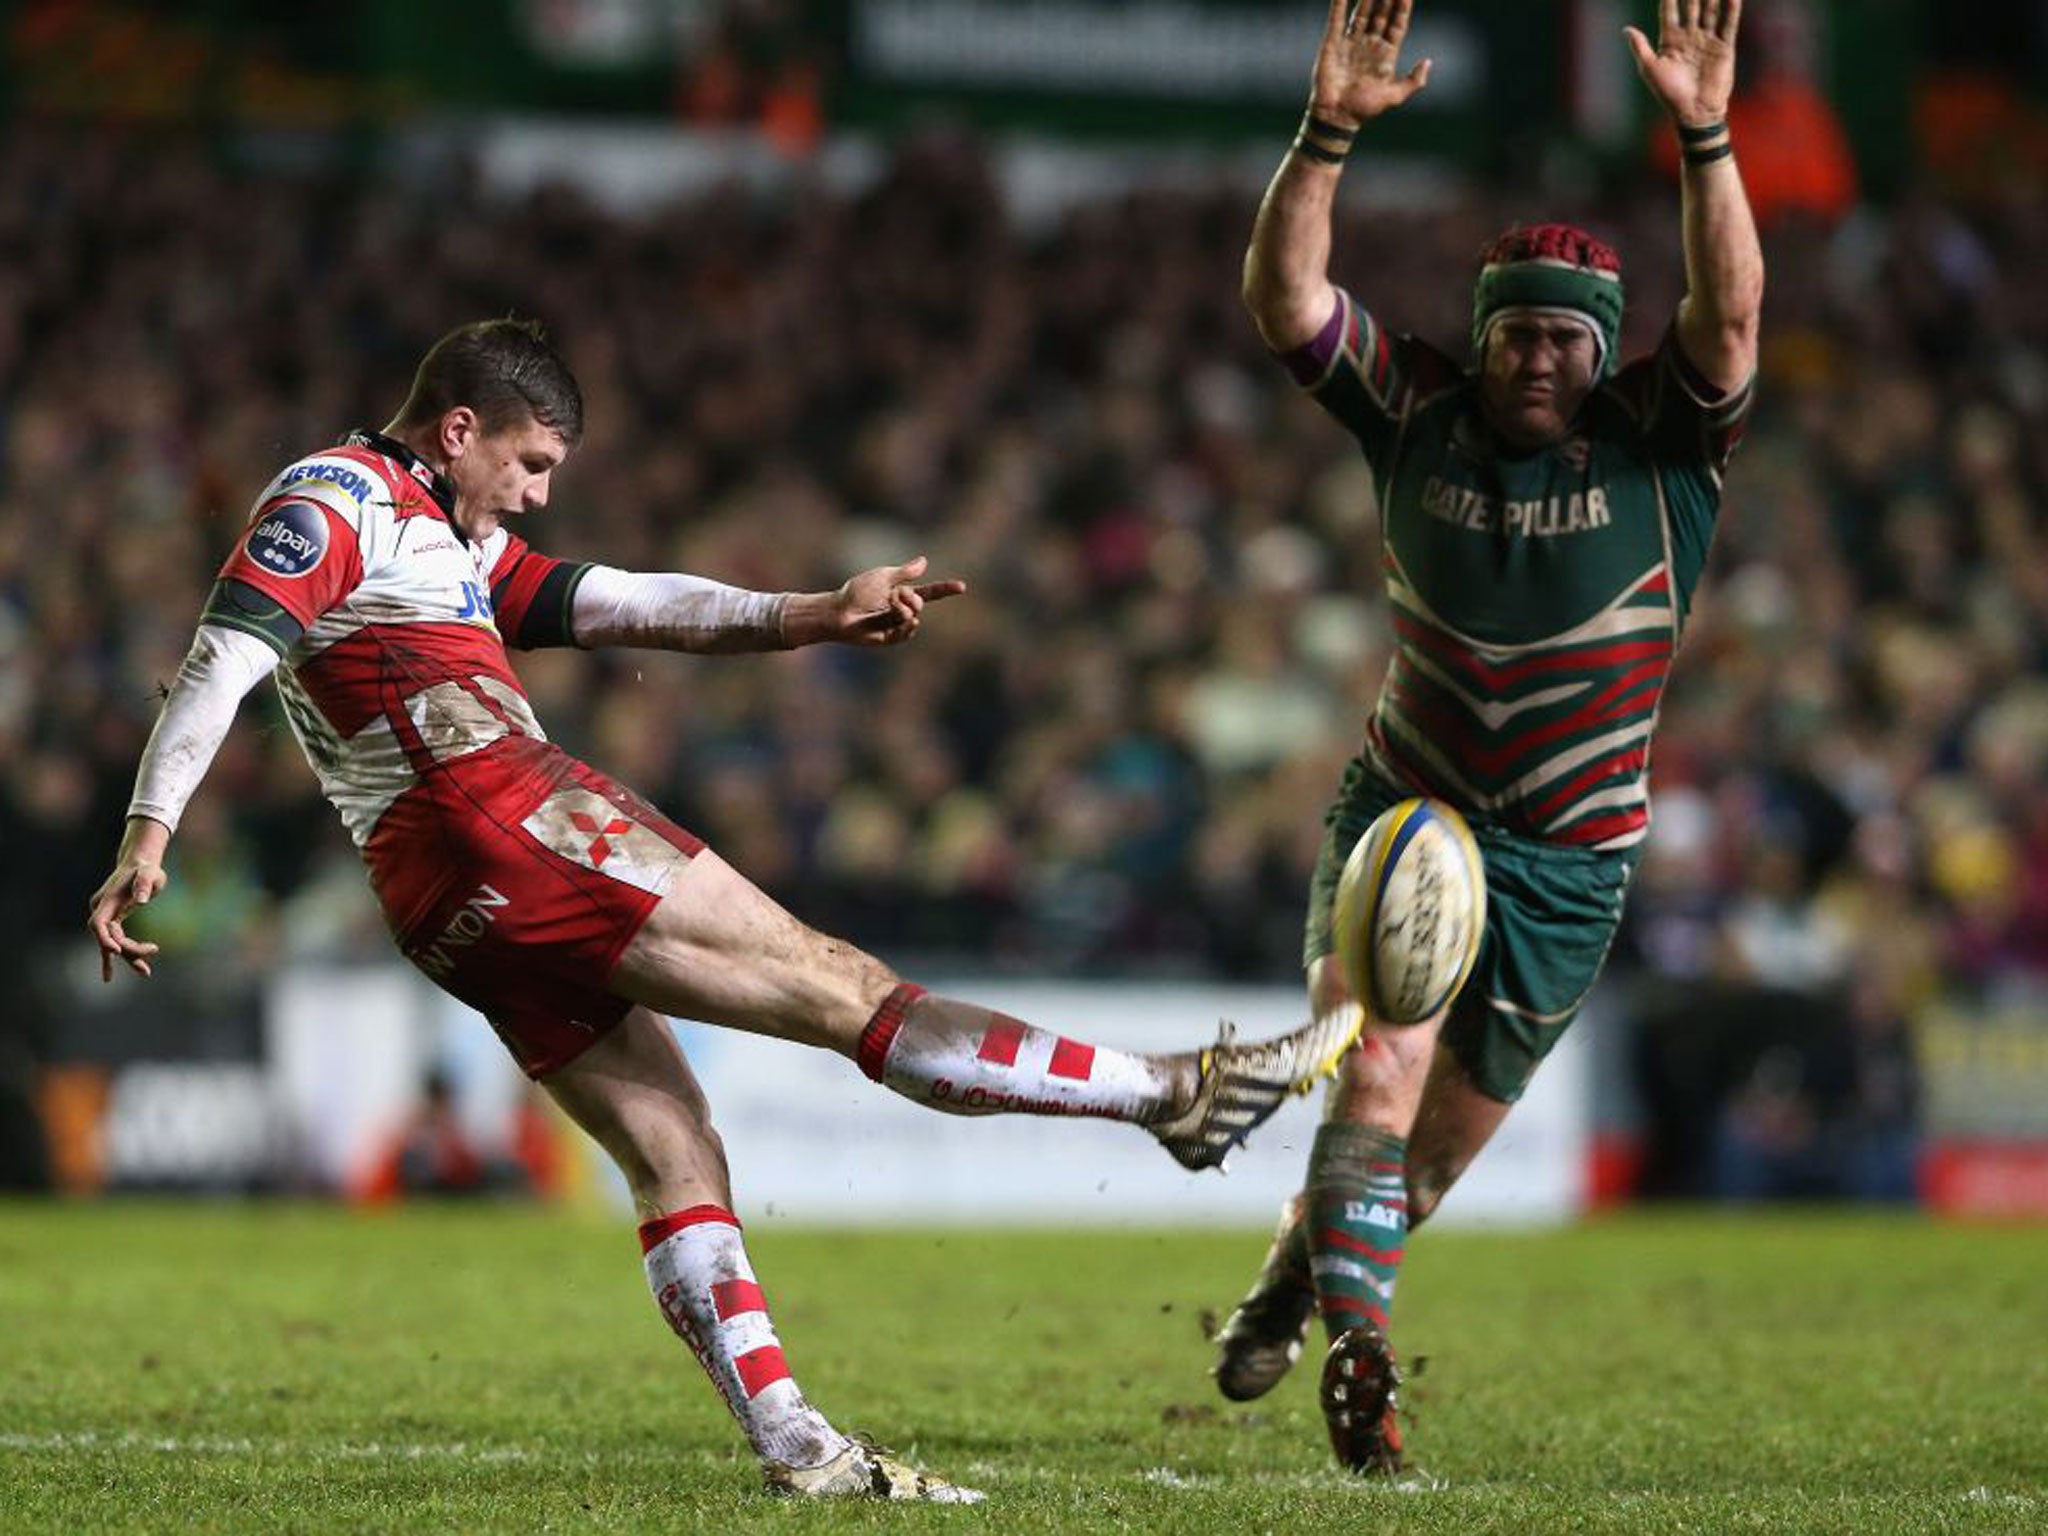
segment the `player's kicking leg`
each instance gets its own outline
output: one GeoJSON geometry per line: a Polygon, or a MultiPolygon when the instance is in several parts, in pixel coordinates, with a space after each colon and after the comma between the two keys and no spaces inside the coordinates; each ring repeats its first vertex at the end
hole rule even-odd
{"type": "Polygon", "coordinates": [[[1284,1101],[1335,1070],[1363,1021],[1357,1009],[1339,1009],[1273,1041],[1238,1042],[1231,1027],[1207,1049],[1160,1054],[1123,1051],[1078,1040],[902,981],[888,967],[854,947],[805,927],[707,848],[682,868],[617,965],[609,983],[616,993],[660,1011],[829,1048],[851,1057],[870,1078],[917,1102],[953,1114],[1025,1113],[1106,1118],[1142,1125],[1191,1170],[1217,1165],[1284,1101]]]}
{"type": "Polygon", "coordinates": [[[981,1494],[920,1472],[862,1438],[841,1433],[805,1399],[790,1371],[734,1215],[722,1144],[710,1121],[708,1105],[667,1023],[644,1008],[635,1008],[606,1037],[542,1080],[553,1097],[613,1158],[627,1179],[637,1209],[647,1282],[665,1319],[697,1357],[750,1442],[771,1490],[800,1496],[881,1498],[956,1503],[980,1501],[981,1494]]]}
{"type": "MultiPolygon", "coordinates": [[[[1219,1332],[1215,1376],[1223,1394],[1242,1401],[1270,1390],[1298,1358],[1313,1316],[1320,1314],[1332,1345],[1324,1367],[1323,1405],[1334,1451],[1341,1463],[1360,1471],[1397,1471],[1401,1454],[1396,1395],[1400,1377],[1386,1339],[1394,1285],[1410,1223],[1407,1196],[1408,1132],[1416,1121],[1442,1020],[1411,1026],[1375,1029],[1346,1057],[1313,1145],[1304,1190],[1287,1208],[1259,1277],[1219,1332]]],[[[1334,960],[1323,956],[1309,968],[1311,1002],[1321,1012],[1341,1005],[1345,994],[1334,960]]]]}
{"type": "Polygon", "coordinates": [[[1215,1375],[1223,1394],[1242,1401],[1272,1389],[1298,1357],[1313,1316],[1320,1312],[1331,1342],[1322,1375],[1321,1398],[1334,1452],[1344,1465],[1362,1472],[1392,1473],[1401,1467],[1402,1445],[1397,1409],[1400,1374],[1388,1333],[1395,1278],[1407,1235],[1428,1216],[1501,1124],[1510,1107],[1476,1088],[1452,1051],[1438,1043],[1441,1022],[1376,1030],[1347,1061],[1331,1094],[1330,1115],[1317,1137],[1304,1193],[1287,1203],[1260,1276],[1218,1333],[1215,1375]]]}

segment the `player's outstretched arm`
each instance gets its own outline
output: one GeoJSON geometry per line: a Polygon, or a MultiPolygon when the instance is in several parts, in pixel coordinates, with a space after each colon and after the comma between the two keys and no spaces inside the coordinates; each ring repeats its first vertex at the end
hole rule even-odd
{"type": "Polygon", "coordinates": [[[244,695],[278,665],[279,651],[252,634],[203,623],[167,696],[139,766],[134,794],[114,869],[89,902],[88,925],[101,952],[103,981],[111,982],[117,960],[147,978],[157,945],[129,937],[123,924],[137,907],[146,904],[169,883],[163,860],[180,815],[213,760],[244,695]]]}
{"type": "Polygon", "coordinates": [[[1740,176],[1725,119],[1735,80],[1736,41],[1742,0],[1659,0],[1659,37],[1654,49],[1642,31],[1630,26],[1624,32],[1645,85],[1671,116],[1681,141],[1682,238],[1688,289],[1679,309],[1676,334],[1687,358],[1704,377],[1726,393],[1744,387],[1755,370],[1765,267],[1753,215],[1740,176]]]}
{"type": "Polygon", "coordinates": [[[857,574],[832,593],[757,593],[687,574],[642,574],[593,565],[584,573],[573,594],[572,626],[575,640],[581,646],[632,646],[702,653],[766,652],[826,642],[866,645],[898,644],[917,633],[926,605],[966,591],[960,580],[921,581],[927,562],[920,556],[902,565],[877,567],[857,574]]]}
{"type": "Polygon", "coordinates": [[[1291,351],[1313,339],[1330,318],[1336,297],[1328,276],[1332,209],[1342,165],[1364,123],[1406,102],[1426,85],[1432,62],[1424,58],[1404,74],[1397,71],[1409,24],[1413,0],[1331,0],[1324,35],[1315,61],[1309,105],[1302,127],[1262,200],[1244,265],[1242,296],[1267,346],[1277,352],[1291,351]]]}

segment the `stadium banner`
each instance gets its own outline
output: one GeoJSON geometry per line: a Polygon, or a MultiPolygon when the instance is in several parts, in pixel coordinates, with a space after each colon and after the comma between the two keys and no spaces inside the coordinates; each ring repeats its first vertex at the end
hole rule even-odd
{"type": "MultiPolygon", "coordinates": [[[[1205,0],[852,0],[851,63],[855,70],[907,86],[943,85],[1070,94],[1299,102],[1326,16],[1317,6],[1205,0]]],[[[1471,107],[1486,89],[1487,61],[1484,38],[1471,17],[1441,13],[1415,17],[1408,42],[1413,55],[1434,60],[1431,89],[1416,99],[1417,111],[1442,113],[1471,107]]]]}
{"type": "Polygon", "coordinates": [[[159,1192],[248,1191],[272,1187],[275,1171],[289,1159],[265,1064],[266,982],[253,970],[236,964],[168,969],[145,988],[106,988],[90,944],[53,948],[16,981],[30,993],[30,1017],[46,1012],[58,1022],[50,1055],[34,1073],[33,1108],[43,1133],[49,1180],[66,1194],[92,1194],[108,1188],[159,1192]]]}
{"type": "Polygon", "coordinates": [[[2048,994],[2030,990],[1987,1000],[1944,999],[1915,1020],[1915,1044],[1925,1092],[1923,1120],[1928,1146],[1922,1165],[1923,1196],[1930,1208],[1947,1215],[1999,1218],[2048,1218],[2048,994]]]}
{"type": "MultiPolygon", "coordinates": [[[[736,1199],[747,1217],[839,1225],[976,1224],[1266,1225],[1298,1185],[1321,1097],[1292,1101],[1233,1159],[1227,1178],[1179,1170],[1149,1137],[1128,1126],[1024,1117],[953,1117],[922,1108],[872,1084],[840,1056],[732,1031],[684,1023],[678,1034],[708,1096],[731,1163],[736,1199]]],[[[450,1080],[465,1124],[485,1148],[501,1142],[526,1086],[485,1023],[405,968],[287,973],[271,990],[271,1072],[307,1182],[347,1190],[414,1101],[429,1067],[450,1080]]],[[[1221,1016],[1252,1036],[1281,1033],[1301,1022],[1299,989],[1120,982],[1031,983],[968,977],[925,977],[933,987],[1101,1044],[1145,1050],[1180,1049],[1212,1037],[1221,1016]]],[[[1583,1048],[1567,1036],[1500,1135],[1445,1203],[1440,1221],[1539,1224],[1566,1221],[1586,1207],[1591,1150],[1590,1073],[1583,1048]]],[[[598,1178],[624,1208],[624,1186],[607,1172],[598,1178]]]]}
{"type": "Polygon", "coordinates": [[[380,1142],[404,1118],[416,1099],[426,1070],[435,1063],[436,1021],[441,995],[406,967],[382,966],[304,966],[288,968],[274,979],[267,998],[266,1040],[271,1089],[289,1127],[294,1166],[285,1175],[289,1185],[344,1191],[362,1177],[380,1142]]]}
{"type": "MultiPolygon", "coordinates": [[[[1308,0],[796,0],[788,6],[737,7],[714,0],[468,0],[457,6],[374,0],[347,7],[169,6],[150,0],[41,0],[0,37],[0,100],[34,115],[332,133],[350,155],[376,133],[409,125],[443,130],[462,116],[514,114],[752,128],[800,158],[821,147],[823,129],[903,129],[942,123],[1045,138],[1256,144],[1275,149],[1293,129],[1325,8],[1308,0]]],[[[1374,160],[1390,154],[1521,176],[1560,134],[1629,158],[1652,117],[1618,33],[1623,20],[1649,21],[1649,0],[1559,0],[1553,5],[1434,0],[1413,22],[1409,54],[1435,59],[1430,90],[1374,125],[1374,160]]],[[[1933,0],[1815,0],[1775,11],[1808,17],[1818,74],[1856,145],[1868,187],[1894,187],[1911,162],[1915,60],[1943,33],[1931,25],[1933,0]]],[[[2037,78],[2042,59],[2013,62],[2037,78]]]]}
{"type": "MultiPolygon", "coordinates": [[[[906,127],[937,120],[969,123],[994,132],[1283,143],[1298,114],[1327,11],[1295,0],[846,0],[842,74],[832,93],[833,121],[851,126],[906,127]]],[[[1501,8],[1469,0],[1444,0],[1413,20],[1410,52],[1435,61],[1429,90],[1416,98],[1415,109],[1374,124],[1380,149],[1482,165],[1494,158],[1512,123],[1549,120],[1558,106],[1560,28],[1542,7],[1501,8]],[[1543,60],[1538,68],[1510,70],[1508,60],[1543,60]]]]}

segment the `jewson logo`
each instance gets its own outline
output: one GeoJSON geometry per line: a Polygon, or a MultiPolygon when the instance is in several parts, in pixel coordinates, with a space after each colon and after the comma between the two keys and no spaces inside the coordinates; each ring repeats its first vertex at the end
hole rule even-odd
{"type": "Polygon", "coordinates": [[[494,614],[488,589],[478,583],[462,582],[463,603],[456,615],[457,620],[474,620],[480,623],[490,623],[494,614]]]}
{"type": "Polygon", "coordinates": [[[303,481],[312,480],[332,484],[347,493],[359,504],[368,500],[375,487],[368,477],[350,466],[326,461],[314,461],[294,466],[279,477],[276,488],[280,490],[303,481]]]}
{"type": "Polygon", "coordinates": [[[246,544],[247,553],[259,568],[277,575],[296,578],[309,574],[320,564],[328,549],[329,529],[325,510],[304,502],[287,502],[265,513],[250,534],[246,544]]]}

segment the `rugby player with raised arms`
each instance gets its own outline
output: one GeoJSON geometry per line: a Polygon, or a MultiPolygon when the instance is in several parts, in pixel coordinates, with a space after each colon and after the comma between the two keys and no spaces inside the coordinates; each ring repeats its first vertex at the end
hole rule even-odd
{"type": "Polygon", "coordinates": [[[1401,1467],[1397,1366],[1385,1332],[1407,1232],[1428,1216],[1493,1133],[1575,1014],[1602,965],[1648,823],[1648,760],[1659,701],[1713,534],[1725,468],[1750,408],[1765,270],[1726,124],[1741,0],[1660,0],[1658,42],[1625,29],[1642,80],[1671,119],[1682,150],[1681,228],[1687,292],[1652,354],[1618,364],[1624,286],[1617,253],[1587,231],[1553,223],[1511,229],[1484,253],[1474,296],[1471,370],[1423,342],[1394,332],[1328,277],[1333,199],[1348,156],[1374,120],[1426,88],[1431,62],[1400,68],[1412,0],[1332,0],[1304,121],[1258,212],[1244,268],[1244,297],[1261,336],[1306,391],[1359,441],[1376,487],[1395,648],[1383,689],[1333,806],[1311,889],[1304,957],[1313,1011],[1325,1015],[1349,1002],[1333,953],[1332,898],[1346,855],[1376,814],[1410,795],[1436,796],[1462,811],[1482,848],[1489,910],[1472,977],[1443,1013],[1417,1026],[1373,1025],[1343,1063],[1298,1196],[1288,1203],[1262,1273],[1218,1335],[1217,1384],[1233,1400],[1267,1392],[1293,1363],[1318,1312],[1332,1340],[1320,1389],[1334,1453],[1353,1470],[1388,1473],[1401,1467]]]}
{"type": "Polygon", "coordinates": [[[164,887],[169,840],[248,690],[273,672],[296,738],[357,846],[395,941],[416,967],[489,1020],[513,1056],[620,1165],[638,1211],[646,1277],[665,1319],[701,1361],[778,1492],[965,1502],[978,1497],[837,1430],[798,1391],[745,1249],[721,1145],[707,1105],[664,1015],[683,1016],[841,1052],[873,1080],[935,1110],[1101,1117],[1142,1125],[1188,1168],[1213,1167],[1284,1099],[1332,1069],[1358,1025],[1312,1022],[1288,1036],[1160,1055],[1097,1047],[906,983],[879,960],[804,926],[653,805],[547,741],[508,659],[508,648],[636,646],[703,652],[768,651],[825,642],[886,647],[912,638],[931,604],[961,594],[963,582],[924,580],[924,559],[860,572],[832,593],[760,594],[684,574],[640,574],[540,555],[506,525],[547,505],[552,477],[581,437],[583,402],[574,378],[534,325],[501,319],[461,327],[432,347],[396,420],[289,465],[259,496],[240,542],[223,567],[143,757],[115,869],[92,899],[89,921],[109,980],[116,960],[147,977],[156,947],[126,932],[129,915],[164,887]]]}

